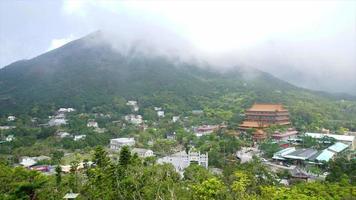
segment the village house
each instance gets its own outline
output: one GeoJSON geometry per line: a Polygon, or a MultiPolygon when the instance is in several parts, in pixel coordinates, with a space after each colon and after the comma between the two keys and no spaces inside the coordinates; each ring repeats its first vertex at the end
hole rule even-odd
{"type": "Polygon", "coordinates": [[[86,138],[86,135],[82,134],[84,135],[75,135],[73,139],[74,141],[78,141],[86,138]]]}
{"type": "Polygon", "coordinates": [[[194,132],[197,137],[200,137],[204,135],[208,135],[219,129],[219,126],[217,125],[201,125],[203,126],[199,126],[195,128],[194,127],[194,132]]]}
{"type": "Polygon", "coordinates": [[[7,121],[15,121],[16,119],[16,117],[14,116],[8,116],[7,121]]]}
{"type": "Polygon", "coordinates": [[[164,111],[160,110],[161,111],[157,111],[157,116],[160,117],[160,118],[165,116],[165,115],[164,111]]]}
{"type": "Polygon", "coordinates": [[[14,140],[15,139],[14,135],[8,135],[5,140],[8,142],[10,142],[14,140]]]}
{"type": "Polygon", "coordinates": [[[246,110],[245,115],[246,117],[242,124],[240,125],[240,129],[244,130],[249,129],[255,128],[256,129],[260,129],[265,128],[271,125],[289,125],[290,123],[289,118],[289,114],[288,110],[284,108],[282,104],[259,104],[255,103],[252,107],[246,110]]]}
{"type": "Polygon", "coordinates": [[[76,110],[73,108],[59,108],[57,112],[60,113],[68,113],[73,112],[76,110]]]}
{"type": "Polygon", "coordinates": [[[125,104],[131,107],[132,109],[132,111],[136,112],[140,109],[139,108],[137,101],[129,101],[125,104]]]}
{"type": "Polygon", "coordinates": [[[66,132],[57,132],[56,135],[57,137],[62,138],[70,137],[72,135],[70,133],[66,132]]]}
{"type": "Polygon", "coordinates": [[[47,156],[42,156],[44,155],[36,157],[31,157],[25,156],[20,158],[20,162],[19,164],[25,167],[30,167],[36,164],[37,162],[45,160],[50,160],[51,158],[47,156]]]}
{"type": "Polygon", "coordinates": [[[114,138],[116,139],[111,139],[110,142],[110,149],[113,150],[119,150],[124,146],[134,146],[135,144],[135,139],[133,138],[114,138]]]}
{"type": "Polygon", "coordinates": [[[97,122],[93,120],[89,120],[87,124],[87,127],[98,128],[98,123],[97,122]]]}
{"type": "Polygon", "coordinates": [[[173,116],[172,119],[173,124],[174,123],[178,121],[180,118],[179,116],[173,116]]]}
{"type": "Polygon", "coordinates": [[[49,126],[58,126],[65,125],[67,124],[67,120],[62,118],[56,119],[57,118],[52,118],[48,123],[49,126]]]}
{"type": "Polygon", "coordinates": [[[153,151],[149,149],[137,148],[133,148],[131,152],[134,154],[137,153],[138,156],[142,158],[144,158],[154,156],[153,151]]]}
{"type": "Polygon", "coordinates": [[[186,168],[192,163],[196,163],[206,168],[208,168],[208,153],[204,154],[199,153],[201,152],[189,151],[188,154],[184,151],[182,151],[172,155],[161,158],[158,159],[157,163],[161,164],[165,163],[169,163],[173,165],[177,172],[183,172],[185,168],[186,168]]]}
{"type": "Polygon", "coordinates": [[[137,125],[142,124],[143,120],[141,115],[137,115],[129,114],[131,115],[126,115],[125,118],[125,120],[135,125],[137,125]]]}

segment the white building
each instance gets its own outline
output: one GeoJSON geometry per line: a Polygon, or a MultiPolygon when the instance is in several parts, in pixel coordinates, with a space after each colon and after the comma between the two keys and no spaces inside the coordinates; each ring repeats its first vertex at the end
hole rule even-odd
{"type": "Polygon", "coordinates": [[[131,146],[135,145],[135,141],[134,138],[118,138],[114,139],[111,139],[110,142],[110,149],[113,150],[119,150],[121,147],[126,146],[131,146]]]}
{"type": "Polygon", "coordinates": [[[342,135],[332,134],[314,133],[308,133],[308,132],[304,134],[307,136],[309,136],[316,139],[322,139],[324,137],[330,137],[335,139],[336,141],[344,143],[350,145],[350,149],[353,150],[355,150],[356,146],[356,137],[351,135],[342,135]]]}
{"type": "Polygon", "coordinates": [[[17,118],[15,116],[8,116],[7,121],[13,121],[17,118]]]}
{"type": "Polygon", "coordinates": [[[173,116],[172,119],[173,124],[174,123],[178,121],[180,118],[179,116],[173,116]]]}
{"type": "Polygon", "coordinates": [[[14,140],[15,139],[14,135],[8,135],[5,140],[8,142],[10,142],[14,140]]]}
{"type": "Polygon", "coordinates": [[[86,135],[75,135],[73,139],[74,141],[78,141],[86,138],[86,135]]]}
{"type": "Polygon", "coordinates": [[[175,167],[176,171],[181,172],[186,168],[192,163],[194,162],[206,168],[208,168],[208,153],[204,154],[202,154],[199,152],[189,151],[188,154],[184,151],[182,151],[172,155],[161,158],[157,161],[159,164],[168,163],[172,164],[175,167]]]}
{"type": "Polygon", "coordinates": [[[126,115],[125,118],[125,120],[133,124],[138,125],[142,123],[143,122],[142,117],[141,115],[137,115],[129,114],[131,115],[126,115]]]}
{"type": "Polygon", "coordinates": [[[126,104],[126,105],[131,106],[132,110],[135,112],[136,112],[140,109],[139,108],[137,101],[128,101],[126,104]]]}
{"type": "Polygon", "coordinates": [[[19,164],[25,167],[29,167],[36,164],[38,162],[33,159],[34,158],[28,157],[23,157],[20,159],[20,163],[19,164]]]}
{"type": "Polygon", "coordinates": [[[58,132],[57,131],[56,136],[60,138],[70,137],[72,135],[70,133],[66,132],[58,132]]]}
{"type": "Polygon", "coordinates": [[[74,108],[59,108],[58,111],[60,113],[64,113],[69,112],[67,113],[72,112],[76,111],[75,110],[74,108]]]}
{"type": "Polygon", "coordinates": [[[160,107],[154,107],[155,112],[156,111],[159,111],[163,109],[160,107]]]}
{"type": "Polygon", "coordinates": [[[0,130],[7,130],[12,129],[17,127],[15,126],[0,126],[0,130]]]}
{"type": "Polygon", "coordinates": [[[95,121],[90,121],[87,123],[87,127],[99,128],[98,127],[98,123],[95,121]]]}
{"type": "Polygon", "coordinates": [[[53,118],[48,122],[49,127],[50,126],[56,126],[65,125],[67,124],[67,120],[62,118],[57,118],[59,119],[53,118]]]}
{"type": "Polygon", "coordinates": [[[157,111],[157,116],[160,117],[164,117],[165,115],[164,111],[160,110],[161,111],[157,111]]]}
{"type": "Polygon", "coordinates": [[[153,151],[149,149],[137,148],[133,148],[132,151],[133,154],[137,153],[139,157],[145,158],[148,157],[154,156],[153,151]]]}

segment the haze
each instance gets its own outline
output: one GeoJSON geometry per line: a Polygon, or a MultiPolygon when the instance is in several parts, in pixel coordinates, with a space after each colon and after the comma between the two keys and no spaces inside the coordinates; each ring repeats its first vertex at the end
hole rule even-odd
{"type": "Polygon", "coordinates": [[[54,2],[50,1],[0,1],[0,68],[21,59],[28,59],[61,46],[68,42],[86,35],[97,30],[108,30],[119,35],[118,39],[109,38],[114,43],[121,41],[119,49],[133,41],[144,41],[157,51],[170,55],[203,60],[220,69],[224,69],[236,66],[245,66],[258,68],[299,86],[332,92],[345,92],[356,95],[356,1],[205,1],[172,1],[168,2],[152,1],[63,1],[54,2]]]}

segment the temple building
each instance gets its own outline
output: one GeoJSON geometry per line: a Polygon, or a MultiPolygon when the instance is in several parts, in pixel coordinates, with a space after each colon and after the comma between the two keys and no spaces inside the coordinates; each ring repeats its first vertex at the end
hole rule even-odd
{"type": "Polygon", "coordinates": [[[282,104],[259,104],[255,103],[251,108],[247,109],[245,113],[246,117],[245,121],[240,125],[240,129],[246,130],[247,129],[251,129],[253,128],[258,129],[265,128],[271,125],[289,125],[290,123],[288,110],[284,108],[282,104]]]}

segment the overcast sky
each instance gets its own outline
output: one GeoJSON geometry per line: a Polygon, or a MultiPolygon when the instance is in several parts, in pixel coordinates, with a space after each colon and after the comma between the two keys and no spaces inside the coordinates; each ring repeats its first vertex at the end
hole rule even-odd
{"type": "Polygon", "coordinates": [[[164,47],[181,46],[191,46],[195,54],[220,67],[243,65],[255,67],[270,72],[295,84],[306,87],[341,92],[356,92],[356,1],[351,0],[343,1],[291,1],[200,1],[170,1],[166,2],[152,1],[82,1],[78,0],[66,1],[20,1],[0,0],[0,68],[20,59],[28,59],[100,29],[111,29],[121,33],[123,38],[142,37],[153,41],[157,45],[164,47]]]}

